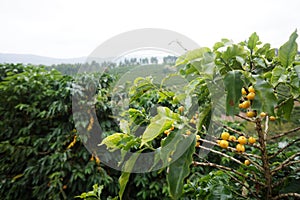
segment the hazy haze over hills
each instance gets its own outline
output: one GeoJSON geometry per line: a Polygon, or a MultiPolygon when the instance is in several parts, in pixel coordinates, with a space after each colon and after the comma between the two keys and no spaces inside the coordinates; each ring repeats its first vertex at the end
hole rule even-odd
{"type": "Polygon", "coordinates": [[[86,61],[86,57],[70,58],[65,58],[67,59],[61,58],[54,58],[42,56],[27,54],[12,54],[0,53],[0,63],[21,63],[25,64],[42,65],[49,65],[66,63],[70,64],[79,63],[83,63],[86,61]]]}

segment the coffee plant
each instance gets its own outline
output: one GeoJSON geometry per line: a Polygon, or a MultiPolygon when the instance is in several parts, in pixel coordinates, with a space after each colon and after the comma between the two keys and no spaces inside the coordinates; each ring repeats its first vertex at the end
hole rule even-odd
{"type": "Polygon", "coordinates": [[[159,84],[155,84],[150,77],[136,79],[129,90],[129,109],[124,111],[118,118],[120,130],[104,139],[99,146],[106,145],[107,149],[114,151],[122,150],[122,157],[123,171],[119,179],[120,188],[119,193],[119,198],[131,199],[135,196],[126,193],[130,178],[143,156],[147,152],[154,152],[155,157],[147,162],[152,165],[144,171],[150,171],[159,169],[158,174],[165,174],[168,185],[168,191],[170,199],[293,199],[300,198],[299,184],[300,172],[299,118],[300,90],[300,60],[296,40],[298,36],[296,31],[290,35],[290,39],[278,49],[271,48],[270,44],[261,42],[257,34],[253,33],[246,41],[235,43],[227,39],[223,39],[211,48],[205,47],[189,51],[177,59],[176,66],[179,72],[175,76],[182,75],[188,82],[179,86],[182,90],[163,86],[165,81],[172,76],[167,77],[159,84]],[[128,151],[135,152],[131,157],[125,156],[128,151]]]}

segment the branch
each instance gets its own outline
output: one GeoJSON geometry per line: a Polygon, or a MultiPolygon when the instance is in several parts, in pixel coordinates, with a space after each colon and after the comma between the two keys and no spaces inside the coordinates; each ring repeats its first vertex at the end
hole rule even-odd
{"type": "MultiPolygon", "coordinates": [[[[250,193],[254,196],[258,198],[257,194],[255,192],[251,191],[251,188],[243,183],[243,182],[235,177],[227,171],[225,171],[225,173],[237,182],[241,184],[243,187],[247,188],[250,193]]],[[[246,199],[248,198],[244,196],[240,194],[239,193],[240,196],[246,199]]]]}
{"type": "Polygon", "coordinates": [[[295,157],[300,155],[300,152],[296,153],[288,158],[283,162],[276,168],[271,171],[272,176],[273,175],[278,171],[285,167],[296,163],[300,163],[300,160],[294,161],[292,161],[295,157]]]}
{"type": "Polygon", "coordinates": [[[282,137],[294,132],[296,132],[300,130],[300,127],[296,127],[298,128],[295,128],[286,132],[280,134],[270,137],[269,136],[269,140],[276,139],[280,137],[282,137]]]}
{"type": "Polygon", "coordinates": [[[284,194],[281,194],[274,197],[273,200],[281,199],[285,197],[295,197],[300,198],[300,194],[298,193],[288,193],[284,194]]]}
{"type": "Polygon", "coordinates": [[[228,126],[224,125],[223,126],[223,127],[235,133],[236,133],[241,136],[245,136],[248,137],[248,135],[242,132],[236,130],[228,126]]]}
{"type": "MultiPolygon", "coordinates": [[[[251,163],[257,167],[260,171],[263,171],[265,169],[259,165],[259,164],[255,162],[247,156],[245,154],[244,156],[245,158],[251,162],[249,163],[251,163]]],[[[250,154],[250,156],[251,156],[251,155],[250,154]]],[[[260,159],[261,159],[261,158],[260,157],[260,159]]]]}
{"type": "Polygon", "coordinates": [[[201,145],[199,147],[205,150],[211,151],[212,152],[223,156],[228,158],[233,161],[237,162],[237,163],[242,165],[244,164],[240,161],[224,153],[217,151],[213,149],[207,148],[201,145]]]}
{"type": "Polygon", "coordinates": [[[299,141],[300,141],[300,138],[297,139],[291,142],[284,147],[279,150],[274,154],[269,157],[270,159],[275,157],[286,149],[291,146],[295,143],[299,141]]]}
{"type": "Polygon", "coordinates": [[[269,116],[266,116],[265,127],[265,131],[264,131],[266,135],[267,135],[269,127],[268,124],[269,126],[269,116]]]}
{"type": "Polygon", "coordinates": [[[255,120],[252,120],[248,118],[238,114],[236,115],[234,116],[236,116],[250,122],[255,123],[255,120]]]}
{"type": "Polygon", "coordinates": [[[222,170],[234,172],[236,174],[245,178],[245,179],[249,179],[257,184],[261,185],[261,186],[265,187],[266,186],[259,181],[254,179],[253,178],[239,172],[231,168],[220,165],[213,163],[208,162],[208,163],[203,162],[199,162],[193,161],[193,165],[198,166],[208,166],[216,168],[222,170]]]}
{"type": "MultiPolygon", "coordinates": [[[[257,158],[257,159],[261,159],[261,156],[254,154],[252,154],[244,152],[241,154],[244,155],[257,158]]],[[[201,141],[212,144],[218,146],[218,144],[214,142],[200,138],[200,142],[201,141]]],[[[227,147],[227,149],[231,150],[233,152],[238,153],[236,149],[231,147],[227,147]]],[[[258,146],[254,146],[257,147],[259,148],[258,146]]],[[[253,146],[255,145],[251,145],[253,146]]]]}
{"type": "Polygon", "coordinates": [[[286,181],[286,179],[290,178],[290,174],[291,176],[292,174],[300,172],[300,168],[296,169],[296,170],[292,172],[290,171],[292,173],[290,173],[286,175],[280,180],[276,182],[273,184],[272,183],[272,188],[274,188],[282,184],[286,181]]]}

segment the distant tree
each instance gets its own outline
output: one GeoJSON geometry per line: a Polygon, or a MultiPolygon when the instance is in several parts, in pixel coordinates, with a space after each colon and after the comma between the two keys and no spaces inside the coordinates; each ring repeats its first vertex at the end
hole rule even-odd
{"type": "Polygon", "coordinates": [[[158,62],[158,61],[157,57],[151,57],[150,60],[151,64],[157,64],[158,62]]]}

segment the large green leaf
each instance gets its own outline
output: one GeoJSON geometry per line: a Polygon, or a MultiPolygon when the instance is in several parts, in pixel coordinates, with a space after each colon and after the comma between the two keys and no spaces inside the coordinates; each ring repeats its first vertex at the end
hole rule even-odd
{"type": "Polygon", "coordinates": [[[253,51],[257,44],[258,44],[259,40],[259,38],[257,34],[256,33],[255,31],[249,38],[247,45],[248,48],[253,51]]]}
{"type": "Polygon", "coordinates": [[[195,146],[196,140],[194,134],[189,137],[185,139],[189,140],[193,140],[192,143],[182,155],[182,156],[172,163],[169,167],[169,171],[167,175],[167,179],[169,188],[169,192],[173,200],[174,199],[179,199],[179,198],[182,194],[184,182],[184,179],[188,176],[190,171],[189,170],[190,165],[192,162],[192,156],[195,150],[195,146]]]}
{"type": "Polygon", "coordinates": [[[295,65],[297,66],[294,66],[295,71],[299,79],[300,79],[300,65],[295,65]]]}
{"type": "Polygon", "coordinates": [[[190,51],[189,51],[185,54],[179,57],[178,58],[176,61],[176,66],[183,65],[188,63],[192,61],[197,59],[202,58],[203,54],[207,52],[210,52],[210,49],[206,47],[202,47],[202,48],[197,49],[190,51]]]}
{"type": "Polygon", "coordinates": [[[122,139],[129,137],[129,135],[127,134],[119,133],[115,133],[113,134],[109,136],[108,136],[104,139],[103,140],[100,145],[101,145],[105,144],[109,150],[113,152],[114,151],[120,149],[120,148],[119,144],[122,139]]]}
{"type": "Polygon", "coordinates": [[[282,115],[283,113],[284,118],[288,120],[290,120],[290,117],[293,109],[294,103],[294,102],[293,98],[290,98],[284,102],[283,103],[279,108],[278,111],[278,115],[282,115]]]}
{"type": "Polygon", "coordinates": [[[139,77],[134,80],[134,84],[130,89],[129,93],[130,97],[130,102],[132,102],[139,98],[146,92],[154,88],[155,88],[152,77],[145,77],[147,78],[141,77],[139,77]]]}
{"type": "Polygon", "coordinates": [[[235,70],[232,71],[230,71],[225,75],[224,80],[225,88],[227,92],[226,103],[226,114],[229,115],[233,115],[239,113],[238,104],[241,97],[241,90],[243,86],[242,75],[241,71],[235,70]]]}
{"type": "Polygon", "coordinates": [[[141,146],[142,146],[146,143],[153,140],[154,139],[165,130],[169,128],[175,121],[180,120],[180,115],[171,111],[169,108],[165,107],[158,107],[157,110],[158,114],[154,117],[151,120],[149,125],[144,132],[142,136],[141,146]]]}
{"type": "Polygon", "coordinates": [[[289,39],[284,45],[279,48],[279,59],[283,67],[287,67],[291,65],[293,62],[297,53],[297,45],[296,40],[298,36],[297,31],[296,31],[292,33],[289,39]]]}
{"type": "Polygon", "coordinates": [[[260,112],[262,112],[260,111],[266,112],[270,115],[274,115],[274,108],[277,104],[277,98],[274,93],[273,86],[262,77],[257,75],[254,75],[256,76],[252,76],[255,78],[256,82],[255,86],[254,86],[256,93],[255,101],[253,103],[252,108],[260,112]]]}
{"type": "Polygon", "coordinates": [[[278,84],[284,82],[286,82],[287,78],[286,69],[284,67],[280,66],[276,66],[272,71],[272,74],[271,83],[274,87],[278,84]]]}
{"type": "Polygon", "coordinates": [[[120,200],[122,200],[122,197],[124,192],[130,176],[130,172],[131,172],[140,153],[136,152],[128,159],[123,167],[123,171],[120,177],[119,176],[119,181],[120,187],[119,194],[120,200]]]}

